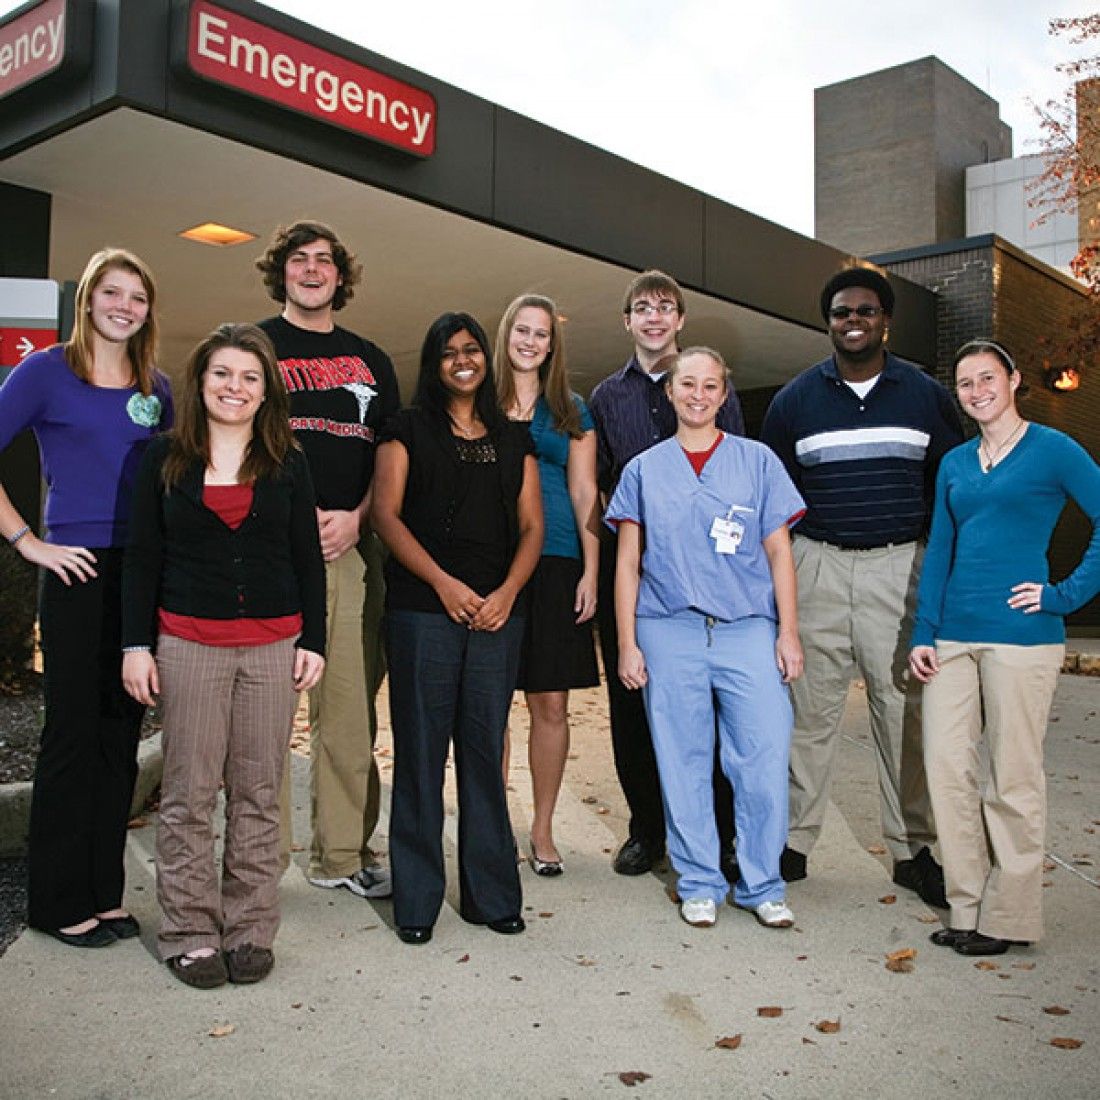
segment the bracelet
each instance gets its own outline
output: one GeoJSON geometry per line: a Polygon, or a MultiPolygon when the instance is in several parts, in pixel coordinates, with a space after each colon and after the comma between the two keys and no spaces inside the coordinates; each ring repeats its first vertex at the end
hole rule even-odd
{"type": "Polygon", "coordinates": [[[30,525],[24,525],[24,526],[7,538],[9,545],[14,546],[27,534],[30,532],[30,525]]]}
{"type": "Polygon", "coordinates": [[[145,645],[134,645],[130,646],[122,646],[122,654],[133,653],[146,653],[151,652],[151,646],[145,645]]]}

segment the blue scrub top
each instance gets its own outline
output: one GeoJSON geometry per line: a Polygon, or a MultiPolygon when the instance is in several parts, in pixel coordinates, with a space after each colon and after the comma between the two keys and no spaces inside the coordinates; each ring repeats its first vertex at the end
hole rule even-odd
{"type": "Polygon", "coordinates": [[[612,528],[622,521],[634,521],[644,529],[644,546],[637,612],[639,618],[665,617],[691,609],[727,622],[755,615],[777,620],[773,582],[762,540],[781,527],[798,521],[806,507],[778,456],[764,444],[723,433],[721,441],[698,477],[680,444],[674,437],[652,447],[628,462],[604,518],[612,528]],[[741,537],[735,553],[718,553],[718,540],[712,536],[715,520],[734,520],[741,537]]]}

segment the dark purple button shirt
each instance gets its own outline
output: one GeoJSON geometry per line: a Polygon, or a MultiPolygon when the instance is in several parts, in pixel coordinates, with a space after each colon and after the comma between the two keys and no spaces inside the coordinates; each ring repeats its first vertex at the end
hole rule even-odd
{"type": "MultiPolygon", "coordinates": [[[[601,490],[608,498],[614,490],[624,467],[635,456],[657,443],[674,435],[677,425],[675,413],[665,391],[664,376],[656,382],[639,365],[636,356],[632,356],[625,366],[599,383],[592,392],[588,407],[594,420],[598,447],[598,482],[601,490]]],[[[744,434],[744,423],[739,400],[731,384],[726,400],[718,413],[717,427],[730,434],[740,436],[744,434]]]]}

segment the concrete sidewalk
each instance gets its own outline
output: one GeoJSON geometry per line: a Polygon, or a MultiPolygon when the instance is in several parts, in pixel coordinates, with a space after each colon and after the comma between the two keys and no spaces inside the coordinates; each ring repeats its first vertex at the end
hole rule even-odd
{"type": "MultiPolygon", "coordinates": [[[[625,834],[599,691],[576,693],[574,745],[558,816],[557,838],[567,864],[564,877],[544,881],[522,867],[528,933],[504,938],[460,921],[452,892],[429,946],[408,948],[393,935],[391,905],[313,888],[304,881],[302,851],[285,879],[274,975],[258,986],[199,992],[180,985],[154,958],[153,824],[131,832],[127,902],[144,925],[142,938],[99,951],[76,951],[28,931],[0,959],[0,1097],[112,1098],[495,1097],[583,1097],[623,1091],[622,1072],[649,1074],[635,1086],[643,1096],[741,1097],[1094,1097],[1100,1077],[1100,844],[1100,683],[1093,678],[1062,676],[1046,753],[1051,801],[1046,937],[1041,945],[977,965],[927,942],[936,917],[913,896],[894,887],[877,841],[877,799],[862,690],[855,685],[845,721],[841,782],[807,880],[790,888],[797,926],[786,933],[762,929],[749,914],[725,908],[713,930],[690,929],[664,895],[667,877],[622,878],[610,872],[610,853],[625,834]],[[884,956],[905,947],[916,949],[912,973],[888,972],[884,956]],[[1075,1051],[1050,1045],[1058,1036],[1083,1042],[1075,1051]],[[716,1049],[716,1040],[738,1035],[738,1049],[716,1049]],[[777,1017],[757,1014],[768,1005],[783,1010],[777,1017]]],[[[520,764],[525,723],[517,705],[513,814],[521,839],[529,816],[529,777],[520,764]]],[[[300,837],[307,837],[307,762],[298,759],[294,779],[300,837]]],[[[453,813],[447,820],[449,859],[456,839],[453,813]]]]}

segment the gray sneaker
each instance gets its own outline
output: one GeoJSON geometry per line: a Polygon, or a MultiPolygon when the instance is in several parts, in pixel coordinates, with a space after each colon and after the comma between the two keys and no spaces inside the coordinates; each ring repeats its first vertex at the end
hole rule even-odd
{"type": "Polygon", "coordinates": [[[328,889],[345,888],[357,896],[366,899],[378,899],[387,898],[392,895],[392,884],[389,874],[379,866],[361,868],[350,876],[335,878],[309,878],[309,882],[315,886],[328,889]]]}

